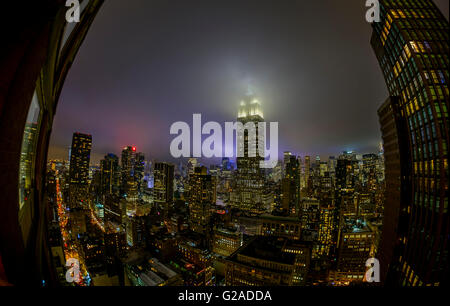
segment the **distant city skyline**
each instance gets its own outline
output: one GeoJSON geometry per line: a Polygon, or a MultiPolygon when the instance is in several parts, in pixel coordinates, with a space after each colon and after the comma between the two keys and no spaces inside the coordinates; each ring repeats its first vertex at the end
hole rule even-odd
{"type": "MultiPolygon", "coordinates": [[[[316,153],[300,153],[290,150],[279,152],[279,161],[283,163],[283,154],[286,152],[290,152],[294,156],[301,158],[303,160],[305,156],[309,156],[313,163],[318,155],[322,161],[328,161],[331,156],[336,158],[345,153],[354,153],[355,155],[376,154],[380,152],[378,147],[378,150],[361,152],[356,150],[348,150],[344,149],[333,154],[328,155],[316,153]]],[[[174,158],[171,156],[163,157],[159,158],[153,157],[140,150],[136,146],[136,151],[145,155],[145,161],[166,162],[177,164],[180,162],[187,164],[190,158],[174,158]]],[[[100,166],[100,162],[109,154],[113,154],[120,158],[123,147],[122,147],[117,150],[103,153],[91,153],[91,159],[90,166],[100,166]]],[[[49,155],[48,160],[60,160],[69,161],[69,153],[70,147],[62,150],[60,154],[55,152],[55,148],[53,151],[54,156],[49,155]]],[[[212,165],[216,166],[221,164],[222,158],[205,158],[196,158],[200,164],[208,167],[212,165]]],[[[236,157],[232,158],[229,158],[230,162],[236,164],[236,157]]],[[[134,145],[125,145],[129,147],[134,145]]],[[[93,144],[93,150],[95,145],[93,144]]]]}
{"type": "MultiPolygon", "coordinates": [[[[119,154],[122,147],[132,144],[145,154],[147,159],[171,160],[169,149],[171,138],[169,132],[170,125],[177,121],[189,121],[193,113],[202,113],[205,119],[221,122],[235,120],[240,100],[250,87],[261,100],[266,120],[280,122],[280,157],[285,150],[296,154],[326,157],[349,149],[363,153],[376,152],[381,141],[377,111],[388,94],[377,60],[368,42],[372,28],[364,19],[366,9],[364,1],[353,1],[340,6],[334,1],[287,1],[274,9],[270,1],[215,2],[199,1],[184,3],[177,1],[130,1],[124,11],[120,1],[106,1],[96,19],[67,78],[53,127],[48,158],[67,158],[72,132],[93,134],[92,159],[95,164],[107,153],[119,154]]],[[[448,0],[436,2],[448,19],[448,0]]]]}

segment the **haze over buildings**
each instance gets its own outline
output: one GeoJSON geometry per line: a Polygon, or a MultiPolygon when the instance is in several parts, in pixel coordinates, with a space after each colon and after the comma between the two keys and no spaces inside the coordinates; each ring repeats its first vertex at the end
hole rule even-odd
{"type": "MultiPolygon", "coordinates": [[[[344,6],[335,1],[285,1],[275,7],[271,1],[136,1],[130,1],[124,11],[122,1],[108,0],[96,18],[67,78],[53,128],[49,158],[66,158],[71,136],[74,130],[95,135],[91,161],[98,163],[106,151],[118,154],[122,147],[131,143],[152,158],[165,158],[169,155],[169,126],[176,121],[192,122],[192,113],[203,113],[204,120],[222,122],[234,120],[241,96],[250,88],[260,97],[268,121],[280,121],[280,154],[287,149],[298,154],[319,153],[325,157],[346,150],[365,152],[375,151],[381,139],[376,111],[388,93],[382,75],[367,39],[372,30],[365,20],[365,1],[354,0],[344,6]]],[[[448,17],[448,1],[440,0],[436,2],[448,17]]]]}

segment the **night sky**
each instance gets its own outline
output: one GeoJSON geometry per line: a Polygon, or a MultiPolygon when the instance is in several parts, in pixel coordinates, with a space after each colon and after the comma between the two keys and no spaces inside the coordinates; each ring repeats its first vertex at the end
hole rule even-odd
{"type": "MultiPolygon", "coordinates": [[[[204,121],[235,121],[241,98],[249,86],[261,100],[266,122],[279,121],[280,154],[286,150],[303,155],[337,155],[342,151],[377,152],[381,137],[376,111],[388,95],[382,74],[370,45],[371,27],[365,20],[365,0],[265,1],[231,0],[225,1],[121,0],[106,0],[93,24],[66,80],[53,127],[49,158],[66,158],[73,131],[93,134],[92,160],[95,164],[107,152],[119,154],[124,145],[133,145],[146,154],[147,159],[172,160],[168,146],[174,137],[169,134],[170,125],[178,120],[192,124],[192,113],[201,113],[204,121]]],[[[449,0],[436,1],[448,19],[449,0]]]]}

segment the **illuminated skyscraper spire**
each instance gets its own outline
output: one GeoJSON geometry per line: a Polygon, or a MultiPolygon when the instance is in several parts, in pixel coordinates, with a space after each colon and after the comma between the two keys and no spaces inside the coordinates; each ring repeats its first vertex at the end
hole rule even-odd
{"type": "Polygon", "coordinates": [[[253,95],[246,95],[242,101],[241,101],[238,114],[238,119],[246,119],[249,121],[263,121],[263,117],[264,117],[262,109],[260,100],[258,99],[253,95]]]}

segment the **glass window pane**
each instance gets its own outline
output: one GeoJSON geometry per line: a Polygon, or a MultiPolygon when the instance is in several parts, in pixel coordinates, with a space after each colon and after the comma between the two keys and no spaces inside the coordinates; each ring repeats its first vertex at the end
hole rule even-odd
{"type": "Polygon", "coordinates": [[[34,165],[34,160],[38,130],[40,107],[36,93],[35,93],[28,113],[22,144],[20,164],[19,175],[19,204],[21,209],[30,198],[34,177],[33,173],[34,165]]]}

